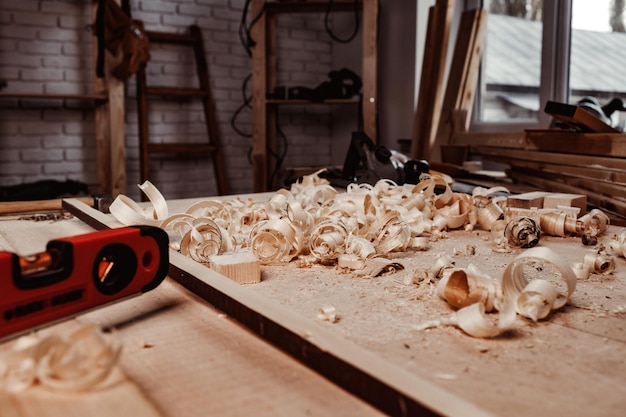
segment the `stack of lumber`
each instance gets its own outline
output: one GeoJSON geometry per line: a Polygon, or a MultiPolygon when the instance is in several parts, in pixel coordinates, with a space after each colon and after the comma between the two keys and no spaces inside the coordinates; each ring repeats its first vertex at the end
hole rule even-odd
{"type": "Polygon", "coordinates": [[[576,133],[557,130],[547,130],[516,133],[458,133],[453,136],[453,144],[468,146],[469,155],[477,155],[483,159],[510,165],[508,175],[515,181],[531,185],[543,190],[562,193],[585,194],[590,204],[626,218],[626,134],[604,133],[576,133]]]}
{"type": "Polygon", "coordinates": [[[416,111],[414,117],[411,153],[412,159],[424,159],[437,162],[441,161],[441,145],[448,145],[453,131],[466,131],[469,125],[475,95],[478,85],[478,77],[486,27],[487,11],[481,8],[464,11],[461,15],[448,77],[444,80],[449,44],[450,29],[454,11],[454,2],[449,0],[438,0],[434,6],[430,8],[422,69],[416,111]]]}

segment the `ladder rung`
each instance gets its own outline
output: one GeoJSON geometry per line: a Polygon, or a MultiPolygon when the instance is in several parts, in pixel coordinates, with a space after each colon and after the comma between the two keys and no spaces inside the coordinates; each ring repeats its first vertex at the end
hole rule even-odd
{"type": "Polygon", "coordinates": [[[177,97],[203,97],[207,96],[207,91],[195,88],[188,88],[166,87],[146,87],[146,94],[154,96],[177,97]]]}
{"type": "Polygon", "coordinates": [[[188,34],[168,33],[153,31],[146,31],[146,34],[149,40],[153,42],[194,45],[197,41],[197,39],[195,36],[188,34]]]}
{"type": "Polygon", "coordinates": [[[197,143],[148,143],[148,152],[153,153],[212,153],[217,151],[217,147],[213,144],[197,143]]]}

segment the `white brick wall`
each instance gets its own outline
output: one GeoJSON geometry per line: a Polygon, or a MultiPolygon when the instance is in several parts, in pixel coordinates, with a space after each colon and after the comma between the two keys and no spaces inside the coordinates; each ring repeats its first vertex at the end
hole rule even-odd
{"type": "MultiPolygon", "coordinates": [[[[91,21],[91,4],[84,0],[19,0],[0,3],[0,77],[10,82],[7,91],[60,93],[91,93],[94,77],[91,34],[84,29],[91,21]]],[[[146,29],[181,33],[191,24],[198,24],[203,31],[221,139],[226,160],[228,182],[233,193],[243,193],[252,191],[251,167],[246,157],[252,140],[239,136],[230,125],[231,116],[242,102],[241,85],[250,70],[250,62],[239,40],[238,31],[244,0],[131,0],[133,17],[143,21],[146,29]]],[[[42,179],[72,179],[86,182],[96,189],[93,111],[78,108],[75,102],[65,106],[58,102],[0,99],[0,185],[10,185],[42,179]]],[[[326,80],[331,64],[332,45],[323,27],[323,15],[279,15],[278,24],[278,83],[313,87],[326,80]]],[[[329,108],[324,106],[282,106],[280,110],[280,122],[290,144],[284,166],[330,165],[331,130],[332,122],[329,108]]],[[[207,157],[179,158],[170,157],[152,159],[153,180],[168,198],[214,195],[216,191],[211,164],[207,157]]],[[[206,137],[200,103],[169,101],[150,104],[150,132],[153,141],[202,140],[206,137]]],[[[152,85],[196,86],[192,54],[154,44],[147,82],[152,85]]],[[[128,194],[136,199],[140,196],[136,186],[139,180],[137,122],[134,82],[132,78],[127,84],[126,117],[128,194]]],[[[251,132],[251,112],[247,109],[239,116],[237,125],[242,131],[251,132]]],[[[360,71],[360,61],[353,68],[360,71]]]]}

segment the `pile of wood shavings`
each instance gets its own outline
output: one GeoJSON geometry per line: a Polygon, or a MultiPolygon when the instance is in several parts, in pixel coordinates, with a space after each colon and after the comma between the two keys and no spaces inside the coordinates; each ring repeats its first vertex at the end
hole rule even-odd
{"type": "MultiPolygon", "coordinates": [[[[373,261],[383,266],[370,274],[372,278],[387,270],[401,270],[403,265],[390,261],[380,263],[381,258],[410,250],[428,250],[429,243],[445,236],[447,230],[460,229],[471,231],[477,226],[493,234],[494,252],[510,252],[509,243],[525,247],[527,241],[519,243],[507,237],[506,223],[502,220],[507,197],[496,196],[497,192],[508,191],[501,187],[490,189],[476,188],[472,196],[452,192],[445,177],[424,175],[418,185],[399,185],[383,179],[373,186],[352,184],[341,194],[316,174],[305,177],[289,190],[281,189],[265,201],[235,199],[228,201],[207,200],[192,205],[186,212],[170,216],[164,198],[149,181],[140,186],[153,204],[153,209],[147,211],[126,198],[118,198],[111,207],[111,213],[123,224],[151,224],[160,226],[168,232],[171,246],[199,262],[209,264],[211,256],[248,249],[265,265],[280,264],[296,261],[296,266],[307,267],[316,264],[336,267],[343,272],[371,270],[373,261]]],[[[419,329],[453,323],[474,337],[492,337],[510,328],[517,313],[534,320],[546,318],[551,310],[564,306],[574,289],[572,269],[546,248],[539,251],[531,250],[514,261],[521,263],[528,258],[537,258],[557,266],[568,287],[566,294],[561,294],[544,280],[527,279],[518,266],[508,268],[503,276],[504,285],[493,285],[490,278],[477,280],[487,284],[474,285],[478,273],[462,271],[463,279],[445,280],[461,287],[438,290],[444,300],[451,294],[465,291],[465,300],[451,304],[460,309],[451,316],[424,323],[419,329]],[[498,311],[497,320],[484,314],[491,310],[498,311]],[[466,289],[476,290],[479,294],[470,294],[466,289]]],[[[597,229],[598,217],[605,226],[595,234],[606,231],[603,213],[598,212],[584,221],[574,222],[572,226],[584,231],[592,226],[597,229]]],[[[441,272],[450,265],[433,273],[436,278],[442,278],[441,272]]],[[[536,239],[532,239],[533,245],[538,242],[539,230],[536,239]]]]}
{"type": "Polygon", "coordinates": [[[56,334],[43,337],[34,334],[22,337],[15,342],[11,350],[4,352],[0,359],[0,389],[10,392],[20,392],[34,385],[40,385],[50,389],[62,391],[87,391],[96,387],[106,380],[117,363],[121,349],[121,346],[94,326],[84,326],[64,338],[56,334]]]}

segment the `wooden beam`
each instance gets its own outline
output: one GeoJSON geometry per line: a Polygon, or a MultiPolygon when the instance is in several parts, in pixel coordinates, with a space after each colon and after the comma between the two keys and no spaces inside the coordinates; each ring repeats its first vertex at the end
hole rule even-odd
{"type": "MultiPolygon", "coordinates": [[[[95,78],[94,87],[95,96],[106,96],[106,103],[96,107],[94,119],[95,123],[95,136],[97,160],[96,166],[99,192],[115,196],[126,193],[126,161],[124,88],[124,82],[112,76],[112,70],[118,63],[109,52],[105,50],[104,78],[95,78]]],[[[94,37],[94,59],[97,59],[97,39],[94,37]]],[[[98,2],[93,0],[93,13],[95,17],[98,2]]],[[[121,0],[115,0],[119,4],[121,0]]]]}
{"type": "Polygon", "coordinates": [[[450,29],[454,8],[454,2],[447,0],[438,0],[434,6],[429,8],[429,14],[428,23],[417,104],[413,124],[413,132],[411,152],[411,159],[425,159],[430,152],[430,148],[435,139],[436,127],[438,126],[443,98],[445,65],[448,51],[450,29]]]}
{"type": "Polygon", "coordinates": [[[263,10],[264,6],[264,0],[253,0],[251,10],[251,15],[258,18],[251,30],[251,35],[255,42],[252,53],[252,101],[253,113],[252,111],[253,127],[252,152],[251,156],[253,168],[253,191],[258,192],[265,191],[267,188],[268,171],[266,150],[267,142],[266,107],[264,101],[267,90],[268,92],[267,79],[267,68],[265,64],[266,34],[267,18],[263,10]]]}
{"type": "Polygon", "coordinates": [[[377,109],[378,103],[377,67],[378,57],[377,50],[378,34],[378,24],[379,0],[363,0],[362,11],[363,18],[362,61],[363,96],[362,101],[363,127],[365,133],[376,143],[378,143],[377,109]]]}
{"type": "Polygon", "coordinates": [[[453,56],[440,118],[434,142],[429,145],[429,160],[437,161],[441,160],[439,149],[441,145],[450,144],[452,136],[455,131],[466,131],[472,112],[473,102],[477,86],[480,58],[482,54],[487,12],[483,9],[473,9],[462,14],[453,56]]]}

